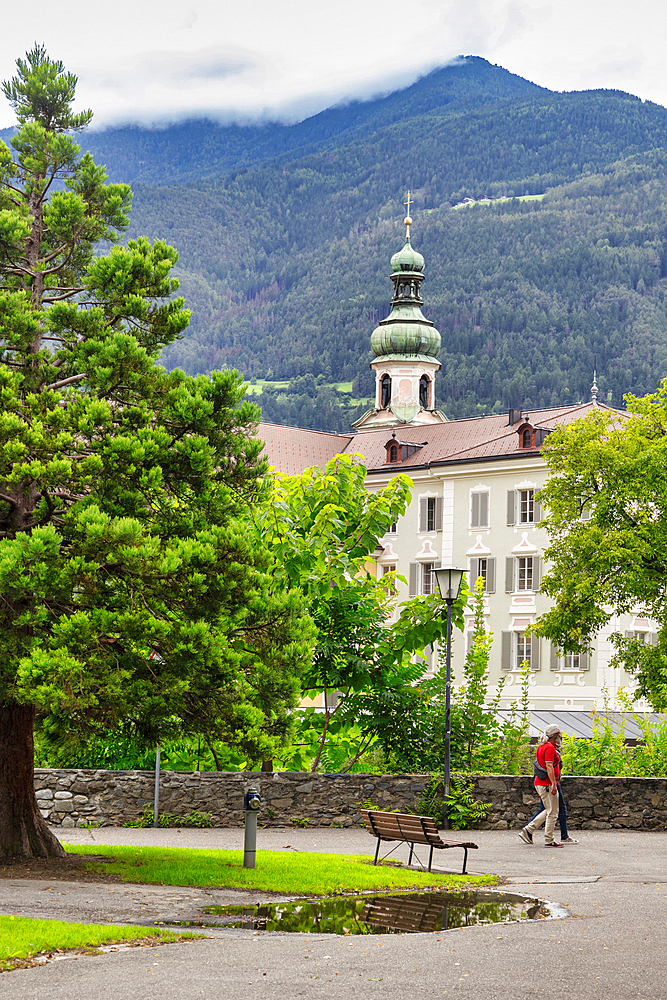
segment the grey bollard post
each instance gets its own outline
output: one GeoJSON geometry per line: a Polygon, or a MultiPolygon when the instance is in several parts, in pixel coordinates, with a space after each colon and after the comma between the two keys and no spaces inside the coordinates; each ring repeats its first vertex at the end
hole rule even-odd
{"type": "Polygon", "coordinates": [[[259,788],[252,786],[247,789],[244,798],[245,823],[244,840],[244,867],[254,869],[256,866],[257,819],[261,803],[259,788]]]}
{"type": "Polygon", "coordinates": [[[157,829],[159,820],[159,800],[160,778],[160,746],[158,742],[156,749],[155,785],[154,792],[154,820],[153,827],[157,829]]]}

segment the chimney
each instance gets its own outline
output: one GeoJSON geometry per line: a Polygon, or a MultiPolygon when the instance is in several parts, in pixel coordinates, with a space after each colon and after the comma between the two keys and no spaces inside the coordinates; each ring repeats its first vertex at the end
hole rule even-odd
{"type": "Polygon", "coordinates": [[[512,426],[519,422],[523,419],[523,412],[521,408],[509,408],[509,415],[508,426],[512,426]]]}

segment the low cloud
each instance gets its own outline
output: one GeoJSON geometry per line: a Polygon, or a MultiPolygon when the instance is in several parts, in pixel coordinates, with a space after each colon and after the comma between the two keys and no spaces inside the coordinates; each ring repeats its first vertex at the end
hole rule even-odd
{"type": "MultiPolygon", "coordinates": [[[[251,4],[232,4],[230,0],[163,0],[158,13],[154,0],[117,0],[113,7],[82,0],[62,0],[58,20],[45,0],[32,0],[30,26],[16,7],[4,12],[0,49],[0,80],[14,73],[14,60],[34,44],[36,23],[48,52],[79,75],[78,106],[94,108],[96,127],[123,122],[155,124],[201,116],[221,121],[298,120],[333,104],[371,97],[409,84],[419,76],[461,54],[480,55],[538,83],[557,90],[605,87],[624,89],[667,104],[667,82],[664,77],[662,43],[667,25],[667,8],[658,0],[636,0],[631,9],[619,0],[491,0],[412,0],[408,9],[401,0],[340,0],[334,5],[313,4],[312,0],[256,0],[251,4]]],[[[12,124],[11,109],[0,110],[0,127],[12,124]]]]}

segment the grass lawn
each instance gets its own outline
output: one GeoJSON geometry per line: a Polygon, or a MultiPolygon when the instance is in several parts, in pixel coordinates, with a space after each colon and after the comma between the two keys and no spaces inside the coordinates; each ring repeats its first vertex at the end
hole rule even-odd
{"type": "Polygon", "coordinates": [[[87,866],[92,870],[118,875],[125,881],[139,883],[253,889],[284,894],[328,895],[333,893],[400,888],[457,888],[465,884],[496,884],[495,876],[467,876],[430,873],[392,867],[388,865],[374,867],[370,857],[320,853],[263,851],[257,852],[257,869],[244,869],[242,851],[108,845],[65,845],[66,851],[77,855],[100,854],[116,859],[111,863],[90,862],[87,866]]]}
{"type": "Polygon", "coordinates": [[[541,201],[544,197],[544,193],[539,194],[518,196],[516,198],[506,197],[495,198],[491,200],[487,199],[480,201],[472,201],[453,206],[453,210],[459,210],[467,208],[473,205],[494,205],[503,204],[514,200],[522,202],[535,201],[541,201]]]}
{"type": "Polygon", "coordinates": [[[16,916],[0,916],[0,971],[6,971],[12,968],[30,966],[37,955],[70,950],[91,950],[105,944],[122,943],[144,939],[151,945],[174,942],[203,936],[201,935],[165,931],[153,928],[123,925],[113,926],[33,919],[16,916]]]}
{"type": "Polygon", "coordinates": [[[284,388],[289,385],[289,381],[272,381],[261,379],[257,379],[254,384],[246,383],[245,388],[248,395],[260,394],[264,389],[265,387],[272,388],[284,388]]]}

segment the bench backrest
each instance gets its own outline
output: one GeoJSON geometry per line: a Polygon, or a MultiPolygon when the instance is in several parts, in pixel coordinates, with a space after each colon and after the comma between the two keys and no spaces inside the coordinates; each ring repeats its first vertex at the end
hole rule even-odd
{"type": "Polygon", "coordinates": [[[439,895],[418,896],[382,897],[373,898],[365,906],[362,915],[362,920],[373,925],[411,932],[433,932],[441,928],[443,916],[443,900],[439,895]]]}
{"type": "Polygon", "coordinates": [[[404,840],[409,843],[436,844],[442,843],[436,824],[432,817],[418,816],[414,815],[371,810],[362,810],[362,814],[367,825],[369,832],[379,838],[404,840]]]}

